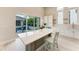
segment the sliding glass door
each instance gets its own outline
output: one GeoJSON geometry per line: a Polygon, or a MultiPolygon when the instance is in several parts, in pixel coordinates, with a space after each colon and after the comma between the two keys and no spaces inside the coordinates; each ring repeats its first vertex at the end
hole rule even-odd
{"type": "Polygon", "coordinates": [[[63,7],[61,8],[57,8],[58,14],[57,20],[57,24],[63,24],[63,7]]]}
{"type": "Polygon", "coordinates": [[[18,16],[16,16],[16,31],[17,33],[21,33],[26,31],[26,20],[24,16],[23,17],[20,15],[18,16]]]}
{"type": "Polygon", "coordinates": [[[16,32],[19,33],[30,31],[36,30],[39,29],[40,25],[40,17],[32,16],[27,16],[21,15],[17,15],[16,18],[16,32]]]}
{"type": "Polygon", "coordinates": [[[27,17],[26,19],[27,23],[26,21],[27,27],[27,31],[34,30],[34,17],[28,16],[27,15],[28,19],[27,17]]]}
{"type": "Polygon", "coordinates": [[[35,17],[34,20],[34,29],[36,30],[40,28],[40,18],[39,17],[35,17]]]}
{"type": "Polygon", "coordinates": [[[71,9],[70,12],[70,24],[74,24],[72,23],[77,24],[77,10],[75,9],[71,9]]]}
{"type": "Polygon", "coordinates": [[[58,11],[58,24],[63,24],[63,11],[61,10],[62,11],[58,11]]]}

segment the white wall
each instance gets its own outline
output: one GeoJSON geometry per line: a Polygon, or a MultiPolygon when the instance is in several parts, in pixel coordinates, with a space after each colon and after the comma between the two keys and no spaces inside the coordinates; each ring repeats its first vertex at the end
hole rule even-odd
{"type": "Polygon", "coordinates": [[[79,7],[76,9],[78,9],[77,14],[78,12],[77,16],[78,20],[77,19],[79,25],[79,7]]]}
{"type": "Polygon", "coordinates": [[[42,7],[17,7],[16,10],[18,14],[23,14],[33,16],[44,16],[44,8],[42,7]]]}
{"type": "Polygon", "coordinates": [[[16,37],[15,32],[15,26],[16,24],[15,19],[16,21],[15,16],[16,12],[15,8],[10,8],[12,7],[8,8],[10,7],[2,7],[4,8],[0,7],[0,42],[10,40],[15,38],[16,37]]]}
{"type": "Polygon", "coordinates": [[[8,41],[13,39],[16,40],[15,37],[16,39],[16,14],[19,13],[27,15],[38,16],[43,16],[44,15],[43,11],[44,11],[42,7],[38,7],[40,8],[36,7],[32,8],[34,7],[17,7],[15,8],[11,7],[13,8],[9,7],[0,7],[0,41],[1,43],[4,42],[8,41]]]}

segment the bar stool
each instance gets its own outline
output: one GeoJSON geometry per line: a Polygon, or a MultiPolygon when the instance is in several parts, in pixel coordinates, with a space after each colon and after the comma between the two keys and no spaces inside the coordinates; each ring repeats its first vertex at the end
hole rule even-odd
{"type": "Polygon", "coordinates": [[[48,44],[46,46],[49,51],[52,51],[58,49],[58,40],[59,32],[56,32],[52,34],[53,37],[48,38],[47,37],[46,42],[48,42],[48,44]]]}
{"type": "Polygon", "coordinates": [[[56,47],[58,50],[58,42],[59,32],[56,32],[55,35],[53,43],[53,47],[54,49],[52,50],[56,50],[56,47]]]}

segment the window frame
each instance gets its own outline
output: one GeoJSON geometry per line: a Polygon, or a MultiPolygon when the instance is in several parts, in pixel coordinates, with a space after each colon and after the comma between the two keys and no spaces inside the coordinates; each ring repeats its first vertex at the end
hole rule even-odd
{"type": "MultiPolygon", "coordinates": [[[[19,33],[28,32],[27,25],[28,27],[27,22],[28,22],[27,17],[33,17],[33,26],[33,30],[28,30],[31,31],[39,29],[40,27],[40,17],[36,16],[28,16],[29,15],[25,16],[25,14],[22,20],[20,20],[21,22],[21,26],[16,26],[16,33],[19,33]],[[34,17],[39,18],[39,21],[38,20],[38,19],[37,19],[36,23],[37,27],[37,29],[35,29],[35,19],[34,18],[36,18],[34,17]],[[19,27],[23,29],[20,29],[23,31],[21,32],[20,32],[17,30],[19,27]],[[23,24],[23,20],[24,22],[26,19],[26,25],[23,24]],[[24,32],[23,27],[27,27],[26,28],[24,32]]],[[[18,17],[20,17],[19,15],[18,17]]],[[[17,15],[16,14],[16,16],[17,16],[17,15]]],[[[16,20],[17,22],[17,19],[16,20]]]]}

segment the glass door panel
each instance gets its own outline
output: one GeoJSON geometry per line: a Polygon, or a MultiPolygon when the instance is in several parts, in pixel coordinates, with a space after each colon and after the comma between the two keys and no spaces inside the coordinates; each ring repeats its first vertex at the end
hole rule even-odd
{"type": "Polygon", "coordinates": [[[76,9],[71,9],[70,12],[70,24],[74,24],[72,23],[77,24],[77,14],[76,9]]]}
{"type": "Polygon", "coordinates": [[[34,28],[35,30],[39,29],[40,25],[40,18],[39,17],[35,17],[34,23],[35,21],[34,28]]]}
{"type": "Polygon", "coordinates": [[[27,20],[27,31],[34,30],[34,17],[30,16],[29,17],[27,20]]]}

